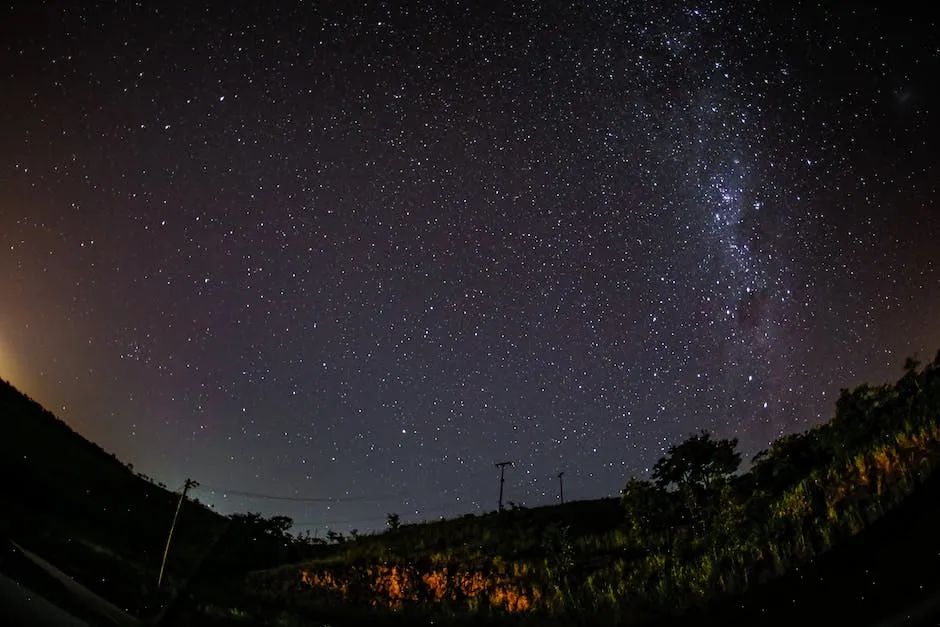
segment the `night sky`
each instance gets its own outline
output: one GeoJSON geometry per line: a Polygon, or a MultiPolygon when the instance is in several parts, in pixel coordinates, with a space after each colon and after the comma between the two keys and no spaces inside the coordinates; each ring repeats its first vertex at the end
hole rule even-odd
{"type": "Polygon", "coordinates": [[[645,475],[664,450],[700,428],[739,439],[748,456],[782,435],[829,419],[840,387],[895,379],[906,356],[932,357],[940,345],[940,29],[932,15],[891,12],[860,3],[805,4],[740,2],[422,3],[277,2],[25,2],[0,6],[0,374],[50,408],[82,434],[172,489],[189,476],[204,484],[193,494],[223,513],[248,510],[291,515],[304,530],[382,528],[387,511],[410,521],[496,509],[497,461],[516,460],[507,474],[506,500],[531,506],[557,501],[557,472],[565,471],[567,498],[615,496],[631,474],[645,475]],[[236,492],[338,501],[309,502],[255,498],[236,492]]]}

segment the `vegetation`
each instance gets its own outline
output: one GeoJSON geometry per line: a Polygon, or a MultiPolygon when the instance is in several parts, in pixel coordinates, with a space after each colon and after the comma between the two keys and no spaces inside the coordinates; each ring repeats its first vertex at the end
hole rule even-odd
{"type": "Polygon", "coordinates": [[[924,368],[910,359],[897,383],[842,390],[833,420],[803,433],[785,436],[757,456],[749,471],[738,474],[739,458],[734,440],[717,440],[703,432],[674,447],[657,463],[649,480],[630,478],[618,506],[608,501],[573,503],[555,507],[513,511],[421,525],[407,525],[326,550],[321,558],[252,575],[248,589],[296,606],[326,609],[342,604],[410,616],[432,614],[441,620],[471,617],[499,620],[516,615],[540,621],[607,623],[635,622],[670,615],[753,590],[763,582],[795,570],[863,532],[900,504],[940,466],[940,354],[924,368]]]}
{"type": "MultiPolygon", "coordinates": [[[[172,611],[185,613],[188,600],[199,597],[200,603],[217,602],[231,607],[240,605],[241,595],[237,590],[246,572],[313,555],[311,546],[287,534],[293,523],[286,517],[265,518],[257,514],[218,515],[189,497],[182,506],[162,589],[157,591],[155,584],[167,534],[179,496],[138,473],[81,436],[8,383],[0,379],[0,419],[5,436],[0,439],[0,533],[45,558],[96,593],[138,616],[155,616],[181,591],[185,592],[172,611]]],[[[6,548],[0,552],[0,563],[7,574],[21,573],[21,565],[6,548]]],[[[185,619],[177,617],[172,624],[185,624],[185,619]]]]}
{"type": "MultiPolygon", "coordinates": [[[[0,467],[6,484],[0,498],[0,529],[12,539],[45,557],[100,594],[140,616],[162,615],[166,624],[309,624],[311,616],[344,625],[366,620],[408,624],[422,618],[451,623],[606,624],[675,623],[693,607],[698,620],[707,609],[730,621],[742,618],[741,608],[773,606],[775,599],[819,594],[817,583],[803,585],[805,572],[826,572],[847,585],[868,569],[844,566],[875,546],[901,581],[908,570],[891,557],[909,529],[922,534],[904,546],[909,554],[914,542],[940,556],[940,538],[934,539],[940,508],[940,356],[924,367],[910,359],[897,383],[842,390],[832,421],[805,432],[779,438],[742,473],[736,443],[701,432],[670,448],[648,477],[628,479],[620,498],[505,511],[422,524],[403,524],[397,514],[388,513],[385,533],[370,535],[329,533],[327,540],[292,536],[290,518],[249,513],[223,517],[187,498],[168,566],[167,590],[153,589],[165,538],[178,496],[138,474],[83,438],[4,382],[0,382],[0,417],[9,437],[0,441],[0,467]]],[[[749,614],[750,622],[768,623],[767,615],[749,614]]]]}

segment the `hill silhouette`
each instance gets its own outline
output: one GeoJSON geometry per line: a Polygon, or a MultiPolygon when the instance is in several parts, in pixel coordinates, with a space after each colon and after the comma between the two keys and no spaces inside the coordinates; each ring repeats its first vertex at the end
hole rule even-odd
{"type": "MultiPolygon", "coordinates": [[[[146,601],[152,594],[166,537],[179,496],[137,474],[119,460],[79,434],[6,381],[0,380],[0,423],[5,437],[0,438],[0,509],[0,533],[51,560],[69,574],[106,597],[136,611],[147,611],[146,601]]],[[[207,542],[223,530],[225,518],[187,498],[180,514],[185,523],[176,530],[168,573],[171,581],[188,575],[206,554],[207,542]]]]}
{"type": "MultiPolygon", "coordinates": [[[[186,499],[169,567],[167,591],[153,589],[163,545],[178,496],[134,472],[7,383],[0,381],[0,418],[8,436],[0,441],[0,468],[3,472],[0,529],[7,537],[45,557],[90,590],[137,616],[156,616],[171,625],[308,625],[325,620],[337,625],[374,624],[683,625],[829,623],[868,625],[929,625],[940,620],[940,462],[940,354],[925,367],[909,359],[898,382],[843,390],[831,422],[777,440],[742,473],[735,440],[720,440],[703,431],[670,448],[648,478],[627,479],[621,498],[524,508],[405,526],[391,513],[388,532],[347,538],[331,533],[331,542],[289,535],[290,518],[240,514],[224,517],[186,499]],[[182,592],[181,599],[167,606],[173,592],[182,592]]],[[[17,561],[0,552],[0,566],[6,575],[17,561]]],[[[18,572],[28,581],[39,581],[24,568],[18,572]]]]}

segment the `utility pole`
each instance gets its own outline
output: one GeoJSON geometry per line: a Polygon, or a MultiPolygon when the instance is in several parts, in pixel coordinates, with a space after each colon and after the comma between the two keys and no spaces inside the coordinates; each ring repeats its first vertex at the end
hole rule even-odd
{"type": "Polygon", "coordinates": [[[559,480],[560,490],[560,503],[564,505],[564,499],[563,478],[565,471],[560,471],[557,476],[559,480]]]}
{"type": "Polygon", "coordinates": [[[500,485],[499,490],[498,511],[503,511],[503,495],[504,477],[505,467],[514,465],[512,461],[505,461],[494,464],[500,469],[500,485]]]}
{"type": "Polygon", "coordinates": [[[170,528],[158,576],[157,587],[159,588],[161,585],[168,554],[171,542],[182,504],[189,489],[193,488],[199,485],[196,481],[187,478],[184,484],[170,528]]]}

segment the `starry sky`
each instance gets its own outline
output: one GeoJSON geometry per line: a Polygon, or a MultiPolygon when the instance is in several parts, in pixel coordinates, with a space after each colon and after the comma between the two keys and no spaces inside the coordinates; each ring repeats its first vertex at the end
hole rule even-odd
{"type": "Polygon", "coordinates": [[[908,354],[930,359],[940,346],[940,119],[940,30],[934,16],[861,3],[585,2],[49,2],[13,0],[0,9],[0,374],[44,404],[84,435],[173,489],[189,476],[203,483],[193,494],[223,513],[248,510],[291,515],[303,530],[381,528],[387,511],[412,521],[495,509],[499,479],[493,462],[508,460],[505,500],[530,506],[556,502],[561,470],[568,499],[615,495],[632,473],[643,476],[669,445],[702,428],[739,441],[749,456],[778,436],[828,420],[840,387],[893,379],[908,354]]]}

